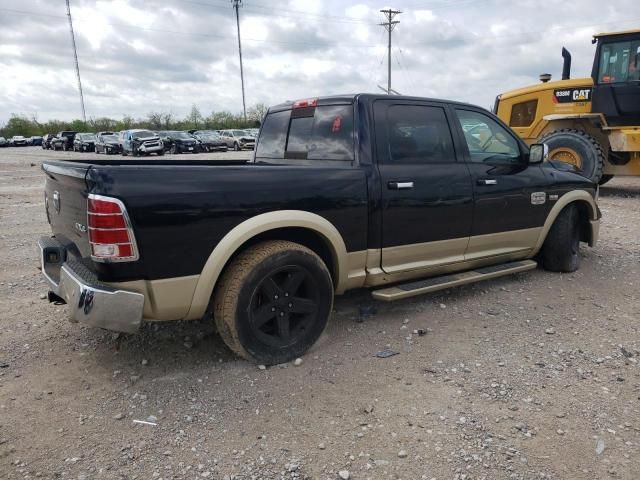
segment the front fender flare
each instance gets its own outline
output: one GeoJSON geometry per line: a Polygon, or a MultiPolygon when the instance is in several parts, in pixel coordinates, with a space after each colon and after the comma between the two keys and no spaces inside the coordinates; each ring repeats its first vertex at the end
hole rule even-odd
{"type": "Polygon", "coordinates": [[[194,319],[201,318],[206,312],[214,288],[222,271],[232,257],[244,243],[262,233],[281,228],[294,227],[309,229],[320,235],[326,242],[331,251],[333,259],[337,284],[336,290],[340,291],[347,280],[348,271],[347,264],[347,251],[343,238],[333,224],[326,219],[316,214],[304,211],[292,210],[279,210],[258,215],[241,223],[228,232],[215,247],[206,262],[197,283],[189,311],[185,319],[194,319]]]}
{"type": "Polygon", "coordinates": [[[589,207],[590,221],[595,221],[599,220],[598,215],[598,209],[595,201],[591,194],[585,190],[573,190],[561,196],[552,208],[547,217],[540,233],[533,252],[532,255],[536,255],[540,250],[553,224],[560,213],[568,204],[575,202],[585,202],[589,207]]]}

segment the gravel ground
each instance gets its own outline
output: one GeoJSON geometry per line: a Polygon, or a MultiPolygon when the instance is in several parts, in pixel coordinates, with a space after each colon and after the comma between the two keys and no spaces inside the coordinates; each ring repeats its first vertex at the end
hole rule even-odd
{"type": "MultiPolygon", "coordinates": [[[[638,330],[640,311],[640,178],[614,179],[601,191],[602,227],[598,248],[583,249],[581,270],[565,276],[538,270],[390,304],[374,303],[365,290],[339,298],[325,335],[298,367],[292,364],[263,369],[232,356],[207,321],[148,325],[136,336],[119,335],[71,324],[65,319],[65,307],[49,304],[43,297],[47,290],[37,268],[36,237],[49,233],[42,198],[43,176],[39,168],[42,158],[65,158],[80,154],[9,148],[0,150],[0,200],[2,268],[0,286],[0,478],[135,479],[317,479],[637,479],[640,475],[640,338],[638,330]],[[387,347],[400,353],[385,359],[372,356],[387,347]]],[[[195,158],[250,155],[229,153],[195,158]]]]}

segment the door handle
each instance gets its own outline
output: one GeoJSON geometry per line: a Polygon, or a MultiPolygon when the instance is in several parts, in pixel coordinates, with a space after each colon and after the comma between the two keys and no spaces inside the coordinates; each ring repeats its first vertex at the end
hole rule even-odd
{"type": "Polygon", "coordinates": [[[496,179],[478,179],[477,182],[478,185],[497,185],[497,183],[498,183],[496,179]]]}
{"type": "Polygon", "coordinates": [[[388,188],[392,190],[399,190],[412,189],[414,186],[414,182],[411,181],[407,182],[403,182],[391,181],[389,182],[388,183],[388,188]]]}

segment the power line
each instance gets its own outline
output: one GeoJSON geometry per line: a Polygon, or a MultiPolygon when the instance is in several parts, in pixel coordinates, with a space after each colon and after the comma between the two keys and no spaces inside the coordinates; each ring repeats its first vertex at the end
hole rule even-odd
{"type": "Polygon", "coordinates": [[[388,70],[387,89],[387,93],[390,95],[392,91],[391,84],[391,44],[392,32],[396,25],[401,23],[393,18],[403,12],[396,10],[388,9],[386,10],[380,10],[380,12],[384,14],[387,21],[385,23],[381,23],[378,25],[384,26],[388,33],[388,70]]]}
{"type": "Polygon", "coordinates": [[[87,123],[86,122],[86,114],[81,79],[77,51],[73,26],[69,0],[66,0],[67,13],[69,24],[73,51],[76,74],[80,99],[82,114],[83,122],[87,123]]]}

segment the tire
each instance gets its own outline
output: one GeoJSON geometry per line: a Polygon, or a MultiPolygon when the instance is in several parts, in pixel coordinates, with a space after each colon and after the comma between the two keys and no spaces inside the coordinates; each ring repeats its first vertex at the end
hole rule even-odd
{"type": "Polygon", "coordinates": [[[161,150],[157,152],[157,156],[164,156],[164,150],[161,150]]]}
{"type": "Polygon", "coordinates": [[[236,141],[233,146],[234,151],[239,151],[241,150],[239,145],[236,141]]]}
{"type": "Polygon", "coordinates": [[[588,178],[595,183],[599,182],[603,175],[603,170],[606,158],[603,148],[595,138],[586,132],[574,129],[561,129],[547,134],[541,138],[541,141],[549,146],[550,153],[549,158],[552,160],[566,161],[568,163],[575,164],[580,174],[588,178]]]}
{"type": "Polygon", "coordinates": [[[173,144],[170,148],[170,154],[177,154],[178,152],[178,150],[175,144],[173,144]]]}
{"type": "Polygon", "coordinates": [[[306,352],[318,339],[326,326],[333,305],[333,285],[329,271],[320,257],[308,248],[290,241],[268,241],[256,245],[239,254],[226,269],[213,295],[213,313],[219,334],[230,349],[243,358],[265,365],[272,365],[291,361],[306,352]]]}
{"type": "Polygon", "coordinates": [[[546,238],[541,250],[541,256],[543,267],[547,270],[555,272],[563,272],[567,273],[576,271],[579,267],[580,259],[579,253],[580,245],[580,236],[579,211],[575,204],[570,204],[561,211],[551,228],[546,238]]]}
{"type": "Polygon", "coordinates": [[[610,181],[614,176],[615,175],[603,175],[599,181],[599,185],[603,185],[610,181]]]}

